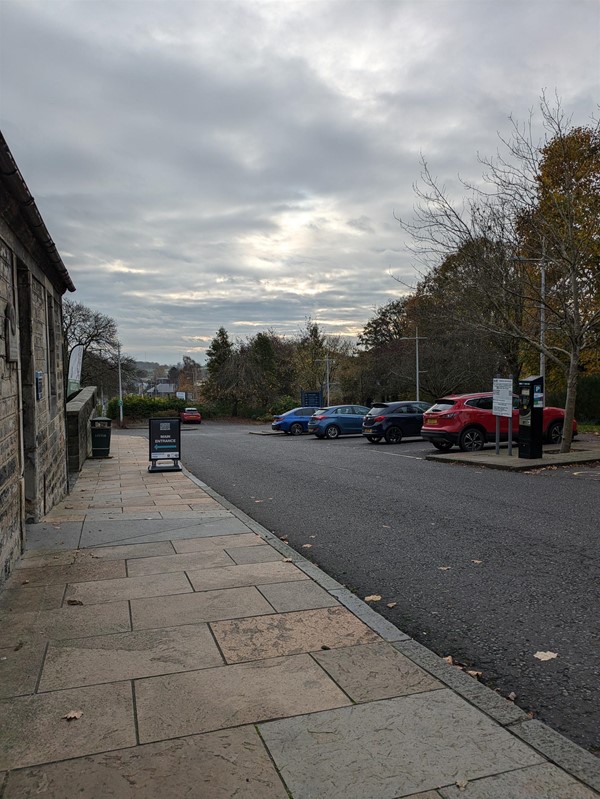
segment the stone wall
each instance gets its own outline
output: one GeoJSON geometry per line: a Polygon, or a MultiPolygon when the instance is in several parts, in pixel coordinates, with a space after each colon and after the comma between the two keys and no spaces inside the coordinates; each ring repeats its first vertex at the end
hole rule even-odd
{"type": "Polygon", "coordinates": [[[68,470],[70,473],[80,471],[84,462],[91,452],[91,435],[90,420],[95,414],[97,402],[97,387],[85,387],[75,397],[68,402],[66,407],[67,417],[68,470]]]}
{"type": "Polygon", "coordinates": [[[11,324],[9,307],[14,309],[16,299],[15,280],[12,253],[5,243],[0,238],[0,439],[0,585],[5,579],[21,552],[23,529],[23,500],[24,484],[21,466],[22,462],[19,419],[20,413],[18,361],[9,360],[12,337],[16,330],[11,324]]]}

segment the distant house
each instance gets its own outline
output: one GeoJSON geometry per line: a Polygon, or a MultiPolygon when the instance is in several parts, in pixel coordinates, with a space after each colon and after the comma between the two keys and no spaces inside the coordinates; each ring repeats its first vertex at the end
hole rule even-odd
{"type": "Polygon", "coordinates": [[[177,389],[176,384],[162,381],[160,378],[156,383],[148,388],[145,393],[149,396],[153,397],[166,398],[174,397],[177,389]]]}
{"type": "Polygon", "coordinates": [[[64,345],[62,327],[62,294],[75,288],[4,138],[0,132],[0,585],[5,579],[24,547],[26,521],[37,521],[65,496],[68,487],[67,476],[64,345]]]}

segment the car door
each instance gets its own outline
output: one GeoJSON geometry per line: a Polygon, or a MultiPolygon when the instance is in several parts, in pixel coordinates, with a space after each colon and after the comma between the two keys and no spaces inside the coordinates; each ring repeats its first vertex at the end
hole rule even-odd
{"type": "Polygon", "coordinates": [[[423,412],[416,406],[409,404],[404,406],[405,412],[403,415],[403,420],[404,436],[420,436],[421,426],[422,428],[423,412]]]}

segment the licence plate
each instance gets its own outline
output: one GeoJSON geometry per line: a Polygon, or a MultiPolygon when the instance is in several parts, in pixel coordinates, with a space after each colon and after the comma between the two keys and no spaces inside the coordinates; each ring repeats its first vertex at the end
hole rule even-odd
{"type": "Polygon", "coordinates": [[[438,419],[436,418],[429,418],[427,421],[427,425],[437,425],[438,423],[438,419]]]}
{"type": "Polygon", "coordinates": [[[371,433],[371,428],[366,428],[362,431],[366,434],[367,434],[371,433]]]}

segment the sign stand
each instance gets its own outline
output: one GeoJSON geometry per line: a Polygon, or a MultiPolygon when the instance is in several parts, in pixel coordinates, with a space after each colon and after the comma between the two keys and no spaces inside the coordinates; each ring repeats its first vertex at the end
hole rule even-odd
{"type": "Polygon", "coordinates": [[[493,381],[493,413],[496,418],[496,445],[495,454],[499,456],[500,448],[500,417],[508,417],[508,455],[512,457],[512,441],[513,385],[512,376],[507,379],[496,377],[493,381]]]}
{"type": "Polygon", "coordinates": [[[149,456],[150,464],[148,468],[148,472],[169,472],[182,470],[180,463],[181,422],[179,418],[150,418],[149,423],[149,456]],[[171,465],[159,464],[158,461],[171,461],[171,465]]]}

